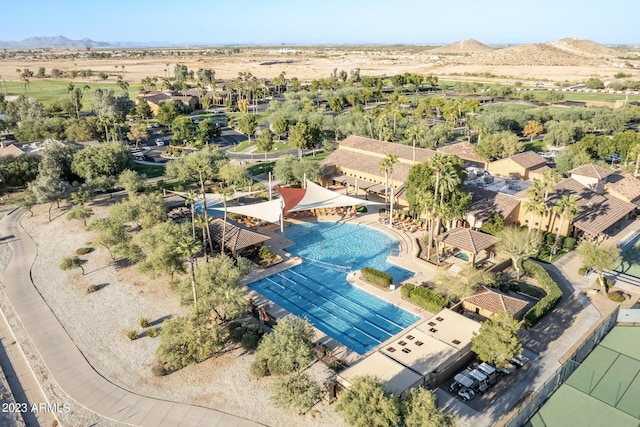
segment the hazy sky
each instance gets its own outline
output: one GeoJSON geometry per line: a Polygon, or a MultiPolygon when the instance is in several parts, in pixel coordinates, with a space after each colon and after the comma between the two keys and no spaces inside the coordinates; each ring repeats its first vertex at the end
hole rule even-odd
{"type": "Polygon", "coordinates": [[[510,0],[459,0],[455,1],[411,0],[390,1],[370,0],[228,0],[177,0],[111,0],[105,1],[53,0],[3,0],[0,8],[3,18],[0,27],[0,40],[21,40],[29,37],[62,35],[73,39],[90,38],[96,41],[167,42],[178,44],[217,44],[390,43],[428,44],[433,43],[447,43],[472,38],[487,44],[530,43],[545,42],[568,37],[587,39],[606,44],[627,43],[640,43],[638,20],[640,16],[640,0],[542,0],[532,1],[510,0]]]}

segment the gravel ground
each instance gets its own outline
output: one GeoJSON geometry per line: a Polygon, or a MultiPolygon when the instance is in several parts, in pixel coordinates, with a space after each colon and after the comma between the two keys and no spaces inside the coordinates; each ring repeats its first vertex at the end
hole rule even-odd
{"type": "MultiPolygon", "coordinates": [[[[77,221],[67,221],[61,211],[53,212],[59,216],[48,223],[45,207],[41,207],[34,217],[24,216],[23,225],[38,245],[38,254],[33,267],[33,279],[38,289],[84,355],[98,372],[114,383],[131,391],[152,397],[205,406],[254,420],[270,426],[340,426],[345,424],[333,409],[321,403],[316,406],[316,418],[301,416],[295,411],[276,408],[269,402],[269,379],[255,380],[248,375],[249,367],[254,358],[240,349],[232,349],[218,357],[183,369],[165,377],[154,377],[151,372],[159,339],[145,336],[131,342],[126,336],[126,331],[132,329],[143,332],[138,323],[138,318],[145,317],[154,325],[161,326],[162,321],[170,316],[180,315],[183,311],[178,302],[178,297],[169,289],[168,278],[150,279],[137,273],[134,267],[122,267],[112,262],[106,250],[99,248],[79,258],[87,261],[83,264],[85,272],[59,270],[62,257],[75,255],[76,248],[91,246],[92,235],[77,221]],[[102,285],[101,289],[92,293],[85,292],[89,285],[102,285]]],[[[110,426],[114,424],[80,408],[74,408],[66,419],[61,419],[63,425],[87,425],[110,426]]],[[[308,371],[321,382],[332,374],[323,365],[317,362],[308,371]]],[[[31,362],[43,379],[47,377],[46,370],[33,349],[27,349],[31,362]]],[[[47,379],[47,394],[63,403],[70,400],[47,379]]],[[[97,218],[105,214],[105,208],[93,207],[97,218]]],[[[25,336],[21,330],[18,340],[25,342],[25,336]]],[[[1,304],[4,311],[6,299],[1,304]]]]}

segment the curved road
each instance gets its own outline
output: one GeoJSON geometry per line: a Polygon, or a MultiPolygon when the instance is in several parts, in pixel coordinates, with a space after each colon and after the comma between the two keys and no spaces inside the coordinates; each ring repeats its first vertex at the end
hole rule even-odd
{"type": "Polygon", "coordinates": [[[64,328],[33,284],[31,276],[31,268],[37,254],[37,246],[19,222],[24,212],[17,210],[0,220],[0,236],[12,236],[9,244],[12,250],[12,258],[4,273],[2,282],[8,299],[45,363],[52,377],[62,389],[78,404],[108,419],[128,425],[153,426],[200,426],[219,427],[236,426],[240,427],[259,426],[258,423],[208,408],[146,397],[124,389],[114,384],[96,372],[67,334],[64,328]]]}

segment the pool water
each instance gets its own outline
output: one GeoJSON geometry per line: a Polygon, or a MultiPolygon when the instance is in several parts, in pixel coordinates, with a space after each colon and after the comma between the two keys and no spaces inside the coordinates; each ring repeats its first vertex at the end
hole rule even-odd
{"type": "Polygon", "coordinates": [[[296,244],[288,249],[293,254],[302,258],[302,264],[267,278],[252,283],[248,286],[293,314],[306,318],[318,329],[361,355],[416,322],[419,317],[348,283],[345,277],[352,271],[367,266],[387,272],[398,282],[411,276],[411,272],[388,263],[386,259],[391,252],[397,253],[397,244],[385,234],[370,228],[351,224],[322,222],[291,225],[285,229],[285,236],[296,244]]]}
{"type": "Polygon", "coordinates": [[[621,259],[617,266],[613,269],[615,271],[629,275],[640,279],[640,234],[639,234],[623,247],[621,254],[621,259]]]}

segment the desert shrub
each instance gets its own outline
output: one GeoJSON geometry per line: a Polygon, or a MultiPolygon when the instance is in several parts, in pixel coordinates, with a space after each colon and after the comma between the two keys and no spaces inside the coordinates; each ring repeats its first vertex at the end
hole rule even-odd
{"type": "Polygon", "coordinates": [[[255,350],[258,346],[259,343],[262,336],[262,332],[257,330],[248,330],[243,336],[242,334],[241,343],[242,347],[246,350],[255,350]]]}
{"type": "Polygon", "coordinates": [[[141,317],[138,322],[139,322],[140,327],[144,328],[148,328],[149,326],[149,321],[147,318],[141,317]]]}
{"type": "Polygon", "coordinates": [[[276,257],[274,253],[270,251],[268,247],[263,245],[258,250],[258,255],[259,259],[264,260],[270,260],[276,257]]]}
{"type": "Polygon", "coordinates": [[[152,366],[151,370],[153,375],[157,377],[163,376],[167,374],[169,372],[161,363],[157,363],[152,366]]]}
{"type": "Polygon", "coordinates": [[[147,330],[147,335],[151,338],[155,338],[159,335],[160,331],[159,328],[151,328],[147,330]]]}
{"type": "Polygon", "coordinates": [[[131,341],[136,340],[139,336],[137,331],[135,330],[128,330],[126,333],[126,335],[131,341]]]}
{"type": "Polygon", "coordinates": [[[76,254],[79,255],[84,255],[89,253],[92,252],[93,248],[89,247],[81,247],[76,250],[76,254]]]}
{"type": "Polygon", "coordinates": [[[276,406],[286,408],[293,407],[305,412],[315,405],[322,397],[323,392],[320,386],[310,376],[305,373],[299,373],[276,380],[272,385],[271,392],[271,399],[276,406]]]}
{"type": "Polygon", "coordinates": [[[384,272],[368,267],[363,267],[361,270],[362,278],[367,282],[381,288],[386,289],[392,284],[393,280],[392,276],[384,272]]]}
{"type": "Polygon", "coordinates": [[[605,289],[608,293],[608,291],[614,284],[612,279],[606,278],[605,277],[604,282],[605,289]]]}
{"type": "Polygon", "coordinates": [[[418,306],[431,312],[436,313],[442,310],[447,304],[447,299],[443,296],[425,287],[408,284],[402,286],[401,291],[402,295],[418,306]]]}
{"type": "Polygon", "coordinates": [[[532,261],[528,260],[523,263],[525,271],[534,276],[539,284],[544,290],[546,295],[535,304],[526,314],[524,320],[525,326],[529,328],[538,323],[540,319],[556,306],[562,297],[562,291],[556,282],[552,279],[544,268],[532,261]]]}
{"type": "Polygon", "coordinates": [[[578,269],[578,274],[581,276],[586,276],[587,272],[587,269],[583,266],[578,269]]]}
{"type": "Polygon", "coordinates": [[[93,284],[87,287],[86,292],[88,294],[95,292],[99,289],[97,285],[93,284]]]}
{"type": "Polygon", "coordinates": [[[545,245],[546,246],[541,246],[537,255],[537,258],[546,261],[548,261],[551,254],[551,251],[549,247],[545,245]]]}
{"type": "Polygon", "coordinates": [[[610,300],[615,302],[620,303],[625,301],[625,297],[623,293],[620,291],[613,291],[607,294],[610,300]]]}
{"type": "Polygon", "coordinates": [[[566,251],[568,252],[574,249],[576,245],[576,239],[572,237],[565,237],[563,241],[562,248],[566,251]]]}
{"type": "Polygon", "coordinates": [[[269,375],[269,370],[267,364],[267,360],[255,360],[250,366],[250,372],[253,376],[257,378],[261,378],[269,375]]]}

